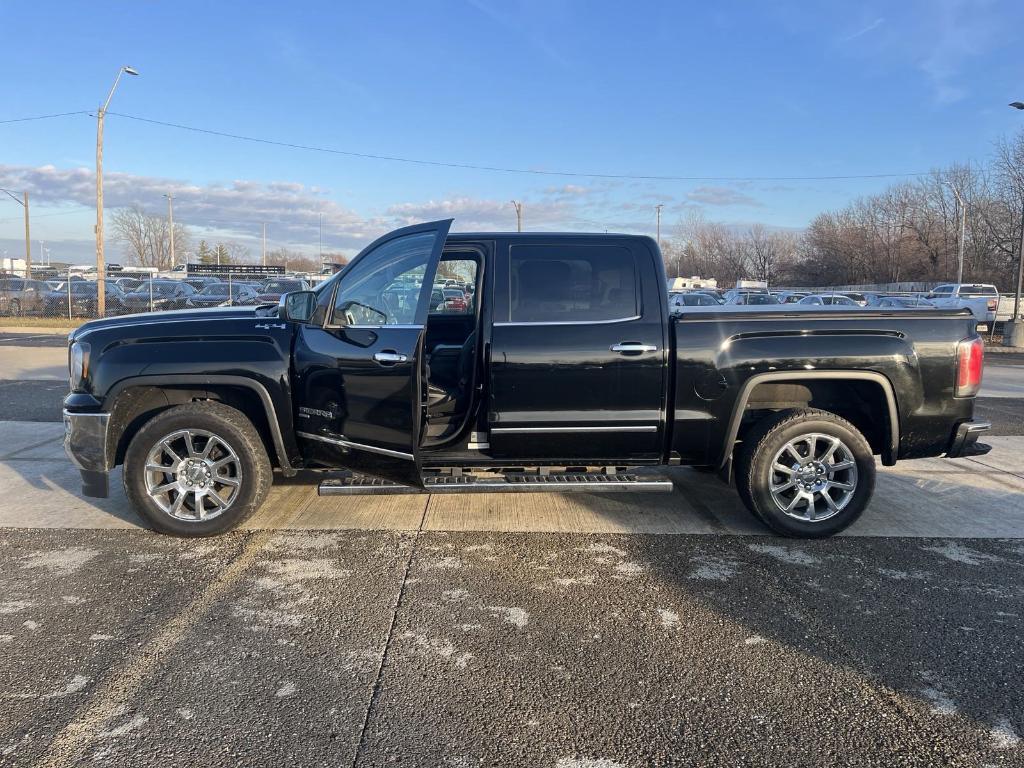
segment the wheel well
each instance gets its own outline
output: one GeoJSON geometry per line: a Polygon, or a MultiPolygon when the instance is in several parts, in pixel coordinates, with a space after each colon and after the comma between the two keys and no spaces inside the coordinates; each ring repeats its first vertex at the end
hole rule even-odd
{"type": "Polygon", "coordinates": [[[738,436],[742,440],[745,433],[767,413],[794,408],[814,408],[833,413],[849,421],[865,436],[874,454],[881,454],[885,460],[891,452],[891,438],[893,426],[890,422],[890,410],[885,389],[879,382],[859,379],[808,379],[760,383],[751,391],[747,401],[738,436]]]}
{"type": "Polygon", "coordinates": [[[199,388],[192,386],[143,386],[131,387],[119,393],[111,411],[109,444],[114,450],[113,465],[122,465],[129,444],[142,426],[158,414],[174,406],[192,402],[213,401],[235,408],[247,416],[258,432],[273,466],[278,467],[279,463],[272,437],[268,416],[257,392],[244,387],[228,385],[210,385],[199,388]]]}

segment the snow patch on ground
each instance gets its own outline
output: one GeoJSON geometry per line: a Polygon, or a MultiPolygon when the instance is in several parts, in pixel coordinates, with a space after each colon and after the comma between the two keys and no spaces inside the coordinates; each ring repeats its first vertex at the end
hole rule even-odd
{"type": "Polygon", "coordinates": [[[925,688],[921,689],[921,694],[930,705],[930,710],[933,714],[940,715],[953,715],[957,713],[958,709],[953,699],[939,689],[930,686],[925,688]]]}
{"type": "Polygon", "coordinates": [[[64,575],[73,573],[100,554],[99,551],[80,547],[72,547],[60,550],[35,552],[28,555],[24,558],[22,568],[27,569],[42,568],[58,574],[64,575]]]}
{"type": "Polygon", "coordinates": [[[794,547],[788,547],[764,544],[751,544],[747,547],[753,551],[772,557],[780,561],[788,564],[806,566],[815,565],[821,563],[820,559],[794,547]]]}
{"type": "Polygon", "coordinates": [[[519,607],[487,606],[487,610],[491,611],[493,615],[500,615],[506,622],[514,625],[519,628],[523,628],[527,626],[529,622],[529,614],[523,609],[519,607]]]}
{"type": "Polygon", "coordinates": [[[0,615],[7,615],[17,613],[27,609],[34,605],[31,601],[23,600],[13,600],[0,603],[0,615]]]}
{"type": "Polygon", "coordinates": [[[688,576],[692,579],[726,582],[738,573],[738,564],[734,561],[711,556],[703,556],[692,559],[698,564],[695,570],[688,576]]]}
{"type": "Polygon", "coordinates": [[[297,691],[297,687],[293,682],[287,681],[283,681],[281,685],[275,693],[275,696],[279,698],[283,698],[291,696],[297,691]]]}
{"type": "Polygon", "coordinates": [[[677,612],[667,609],[659,609],[658,613],[661,625],[664,629],[678,629],[681,625],[681,620],[679,615],[677,612]]]}
{"type": "Polygon", "coordinates": [[[52,692],[42,697],[47,699],[62,698],[72,695],[81,691],[89,684],[90,678],[79,675],[75,675],[70,682],[61,689],[52,692]]]}
{"type": "Polygon", "coordinates": [[[923,547],[924,550],[936,553],[949,560],[963,564],[974,566],[980,565],[984,562],[1000,561],[1000,558],[966,547],[956,542],[946,542],[940,545],[923,547]]]}
{"type": "Polygon", "coordinates": [[[996,724],[990,731],[990,738],[993,748],[1001,750],[1005,750],[1012,749],[1020,745],[1021,741],[1020,736],[1014,730],[1009,720],[1004,718],[999,720],[996,724]]]}
{"type": "Polygon", "coordinates": [[[128,721],[120,726],[103,731],[98,735],[102,738],[117,738],[140,728],[148,721],[148,718],[140,715],[136,715],[128,721]]]}
{"type": "Polygon", "coordinates": [[[565,757],[558,760],[556,764],[556,768],[625,768],[624,764],[604,758],[585,758],[565,757]]]}

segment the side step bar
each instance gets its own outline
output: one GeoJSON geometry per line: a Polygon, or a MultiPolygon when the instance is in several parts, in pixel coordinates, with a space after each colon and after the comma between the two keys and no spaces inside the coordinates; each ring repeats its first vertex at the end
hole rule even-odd
{"type": "Polygon", "coordinates": [[[626,473],[607,474],[599,473],[562,473],[541,475],[528,473],[507,473],[503,475],[484,476],[464,475],[457,476],[439,475],[425,477],[423,490],[368,476],[356,475],[329,479],[320,483],[318,490],[320,496],[343,495],[376,495],[430,493],[485,493],[506,492],[519,493],[528,492],[555,493],[578,492],[672,492],[672,482],[663,476],[626,473]]]}

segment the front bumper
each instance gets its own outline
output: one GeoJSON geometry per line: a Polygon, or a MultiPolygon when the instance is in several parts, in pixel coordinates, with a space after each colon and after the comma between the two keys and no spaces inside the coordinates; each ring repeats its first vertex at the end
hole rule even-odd
{"type": "Polygon", "coordinates": [[[105,499],[109,494],[109,472],[111,468],[108,449],[108,430],[110,413],[72,413],[65,409],[63,415],[65,430],[64,448],[67,456],[80,471],[82,479],[82,493],[86,496],[105,499]]]}
{"type": "Polygon", "coordinates": [[[979,436],[985,432],[991,429],[991,424],[986,422],[972,422],[963,423],[959,425],[947,452],[947,458],[955,458],[977,456],[987,454],[991,449],[990,445],[977,442],[979,436]]]}

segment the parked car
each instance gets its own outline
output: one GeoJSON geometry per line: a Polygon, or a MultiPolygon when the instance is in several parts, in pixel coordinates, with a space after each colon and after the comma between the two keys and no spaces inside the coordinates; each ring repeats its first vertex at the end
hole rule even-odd
{"type": "Polygon", "coordinates": [[[193,287],[196,291],[200,291],[208,286],[222,282],[222,279],[218,277],[208,276],[190,276],[182,279],[183,282],[193,287]]]}
{"type": "Polygon", "coordinates": [[[783,304],[789,304],[796,303],[809,294],[807,292],[793,291],[781,291],[775,294],[779,302],[783,304]]]}
{"type": "Polygon", "coordinates": [[[758,306],[777,305],[781,303],[776,297],[768,293],[739,292],[735,294],[725,302],[726,305],[753,306],[758,306]]]}
{"type": "Polygon", "coordinates": [[[863,307],[868,305],[869,301],[868,297],[866,294],[858,292],[843,291],[842,294],[851,299],[856,304],[863,307]]]}
{"type": "Polygon", "coordinates": [[[804,297],[797,302],[797,305],[804,305],[849,307],[858,307],[859,305],[852,299],[847,296],[840,294],[813,294],[804,297]]]}
{"type": "Polygon", "coordinates": [[[198,292],[188,297],[185,303],[187,308],[196,308],[252,304],[256,302],[257,293],[255,289],[248,285],[222,282],[209,285],[198,292]]]}
{"type": "Polygon", "coordinates": [[[694,289],[689,292],[708,296],[712,298],[717,305],[721,305],[725,304],[725,299],[721,292],[710,289],[694,289]]]}
{"type": "Polygon", "coordinates": [[[321,484],[322,494],[514,491],[672,491],[671,480],[628,468],[683,464],[713,468],[737,484],[742,501],[760,521],[787,536],[824,537],[840,531],[861,516],[875,490],[876,454],[886,466],[904,458],[978,456],[991,449],[977,439],[990,425],[974,420],[974,400],[981,385],[984,345],[966,311],[890,312],[863,309],[854,321],[813,306],[798,314],[771,307],[669,315],[662,255],[651,237],[590,234],[449,234],[450,220],[399,229],[368,245],[346,270],[311,291],[290,293],[280,306],[231,307],[146,317],[109,318],[85,323],[69,336],[70,393],[63,403],[67,453],[81,471],[85,495],[105,496],[114,464],[123,464],[123,484],[131,505],[159,532],[205,537],[233,528],[255,511],[266,497],[275,467],[286,477],[304,468],[347,469],[354,473],[321,484]],[[430,315],[422,289],[403,307],[387,298],[399,282],[429,285],[444,262],[468,260],[489,276],[470,314],[430,315]]]}
{"type": "Polygon", "coordinates": [[[47,293],[49,289],[45,282],[39,280],[9,277],[0,279],[0,315],[20,316],[26,314],[35,314],[43,310],[47,293]]]}
{"type": "Polygon", "coordinates": [[[127,292],[135,290],[142,284],[143,280],[135,278],[126,277],[122,277],[114,280],[113,282],[124,291],[127,292]]]}
{"type": "Polygon", "coordinates": [[[938,307],[950,309],[965,307],[970,310],[982,326],[979,330],[986,330],[995,322],[998,311],[1000,298],[998,291],[994,285],[988,284],[953,284],[939,285],[927,294],[926,298],[931,301],[938,307]]]}
{"type": "Polygon", "coordinates": [[[678,292],[670,295],[669,300],[669,308],[671,313],[678,313],[683,311],[688,307],[700,306],[705,307],[717,307],[721,305],[713,297],[706,294],[697,292],[678,292]]]}
{"type": "Polygon", "coordinates": [[[125,303],[128,311],[137,313],[159,310],[183,309],[188,298],[196,293],[195,289],[190,285],[182,281],[170,280],[147,280],[142,283],[133,291],[126,294],[125,303]]]}
{"type": "MultiPolygon", "coordinates": [[[[47,316],[58,317],[96,317],[98,313],[98,283],[94,281],[72,281],[47,294],[42,312],[47,316]],[[69,301],[71,306],[69,314],[69,301]]],[[[105,311],[107,315],[118,315],[127,313],[126,295],[118,285],[109,281],[104,281],[105,311]]]]}
{"type": "Polygon", "coordinates": [[[469,306],[465,292],[461,289],[457,288],[442,288],[443,300],[442,311],[453,312],[468,312],[469,306]]]}
{"type": "Polygon", "coordinates": [[[281,279],[275,278],[265,281],[257,292],[256,301],[262,303],[267,302],[274,303],[278,302],[283,294],[296,291],[305,291],[310,289],[309,285],[305,280],[297,279],[281,279]]]}
{"type": "Polygon", "coordinates": [[[929,300],[919,296],[887,296],[879,298],[874,306],[881,308],[920,308],[935,307],[935,304],[929,300]]]}

